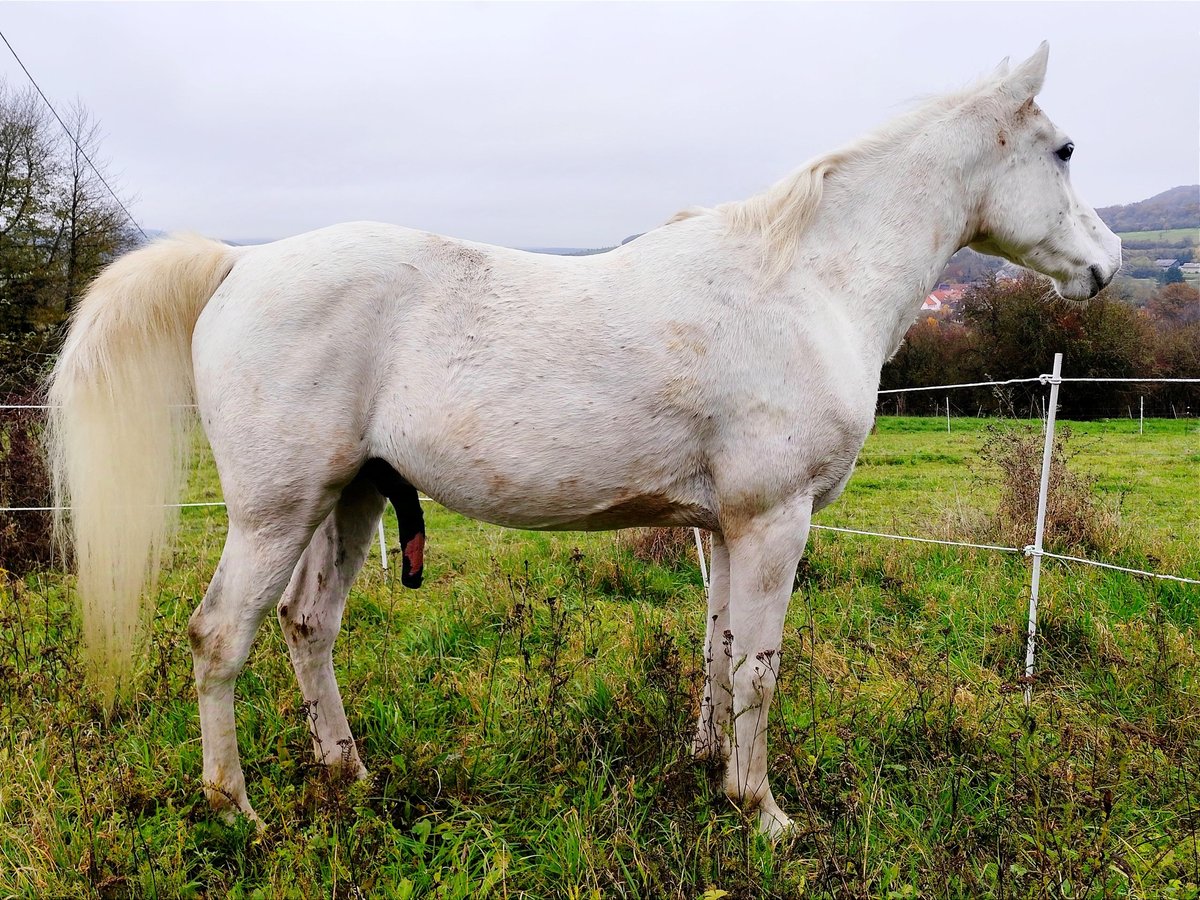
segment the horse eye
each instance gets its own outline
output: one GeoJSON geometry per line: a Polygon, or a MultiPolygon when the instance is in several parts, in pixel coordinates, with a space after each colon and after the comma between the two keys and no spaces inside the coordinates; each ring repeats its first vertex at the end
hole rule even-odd
{"type": "Polygon", "coordinates": [[[1068,161],[1070,160],[1074,150],[1074,143],[1068,142],[1054,152],[1061,161],[1068,161]]]}

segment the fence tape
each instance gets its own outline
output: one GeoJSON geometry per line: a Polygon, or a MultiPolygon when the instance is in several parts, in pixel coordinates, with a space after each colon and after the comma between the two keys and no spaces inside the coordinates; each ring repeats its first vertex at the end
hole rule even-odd
{"type": "MultiPolygon", "coordinates": [[[[23,409],[46,410],[58,408],[56,405],[20,404],[0,404],[0,410],[16,410],[23,409]]],[[[169,408],[180,409],[197,409],[196,404],[172,404],[169,408]]]]}
{"type": "Polygon", "coordinates": [[[880,395],[921,391],[944,390],[958,388],[963,388],[993,386],[1003,386],[1013,384],[1039,382],[1045,375],[1023,378],[1018,378],[1001,381],[984,381],[980,382],[956,384],[881,390],[876,392],[880,395]]]}
{"type": "MultiPolygon", "coordinates": [[[[0,512],[52,511],[70,511],[73,507],[0,507],[0,512]]],[[[163,508],[221,507],[227,506],[224,502],[196,502],[194,503],[185,503],[165,504],[163,508]]]]}
{"type": "Polygon", "coordinates": [[[1038,556],[1072,562],[1119,571],[1132,574],[1190,584],[1200,585],[1200,580],[1191,579],[1172,575],[1155,573],[1082,558],[1058,554],[1043,550],[1039,551],[1030,545],[1022,549],[1026,557],[1038,556]]]}
{"type": "MultiPolygon", "coordinates": [[[[996,381],[985,381],[966,383],[887,389],[877,391],[878,395],[965,388],[1000,386],[1028,383],[1052,384],[1053,378],[1048,373],[1042,375],[996,381]]],[[[1200,383],[1200,378],[1170,378],[1062,377],[1057,379],[1057,383],[1076,382],[1106,383],[1200,383]]],[[[0,404],[0,410],[33,409],[44,410],[56,408],[52,405],[10,404],[0,404]]],[[[178,404],[174,408],[195,408],[195,404],[178,404]]]]}
{"type": "Polygon", "coordinates": [[[969,543],[874,532],[831,526],[827,526],[812,524],[810,528],[852,534],[887,538],[915,542],[980,549],[1017,553],[1022,552],[1021,548],[995,545],[969,543]]]}
{"type": "Polygon", "coordinates": [[[1200,383],[1200,378],[1116,378],[1098,377],[1094,378],[1088,377],[1061,377],[1059,382],[1107,382],[1130,383],[1200,383]]]}

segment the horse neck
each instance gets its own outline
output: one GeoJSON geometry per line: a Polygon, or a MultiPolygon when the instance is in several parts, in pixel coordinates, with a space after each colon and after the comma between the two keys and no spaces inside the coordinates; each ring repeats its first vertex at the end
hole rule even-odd
{"type": "Polygon", "coordinates": [[[822,203],[800,246],[792,275],[818,276],[857,324],[863,339],[866,359],[877,359],[880,366],[894,353],[951,256],[970,240],[970,212],[975,206],[966,172],[932,136],[886,155],[855,161],[828,176],[822,203]]]}

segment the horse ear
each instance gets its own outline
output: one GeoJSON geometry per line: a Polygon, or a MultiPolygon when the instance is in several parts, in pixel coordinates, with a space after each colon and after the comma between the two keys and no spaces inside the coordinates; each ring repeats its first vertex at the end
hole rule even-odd
{"type": "Polygon", "coordinates": [[[1022,103],[1035,97],[1040,91],[1043,85],[1046,72],[1049,50],[1048,41],[1043,41],[1031,57],[1019,65],[1004,81],[1004,89],[1014,99],[1022,103]]]}
{"type": "Polygon", "coordinates": [[[994,78],[1002,79],[1009,75],[1009,57],[1005,56],[999,63],[994,70],[992,74],[994,78]]]}

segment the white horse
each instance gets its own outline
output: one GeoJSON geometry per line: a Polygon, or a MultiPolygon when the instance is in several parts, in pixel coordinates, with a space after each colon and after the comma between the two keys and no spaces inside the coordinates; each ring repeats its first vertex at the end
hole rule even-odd
{"type": "MultiPolygon", "coordinates": [[[[330,656],[350,584],[363,562],[387,496],[395,497],[412,535],[421,531],[415,489],[463,515],[516,528],[590,530],[652,525],[699,526],[714,534],[707,634],[708,677],[693,750],[725,757],[725,790],[774,835],[788,824],[768,785],[765,730],[777,674],[784,617],[813,514],[840,495],[872,424],[880,369],[896,349],[950,255],[969,245],[1045,273],[1065,298],[1088,299],[1109,281],[1120,264],[1120,242],[1076,196],[1067,177],[1072,143],[1035,105],[1049,55],[1045,43],[1027,62],[925,104],[850,146],[817,158],[750,200],[683,212],[665,225],[607,254],[567,259],[493,247],[383,224],[343,224],[263,246],[237,248],[198,238],[171,237],[121,258],[99,277],[79,306],[50,386],[50,446],[60,506],[69,502],[91,670],[109,694],[128,671],[146,582],[154,582],[181,484],[193,401],[215,456],[228,509],[228,538],[211,584],[189,623],[202,728],[204,788],[214,808],[251,815],[234,731],[234,684],[263,618],[276,607],[304,698],[313,704],[312,735],[319,761],[364,773],[343,710],[330,656]]],[[[420,548],[414,537],[410,566],[419,578],[420,548]]]]}

